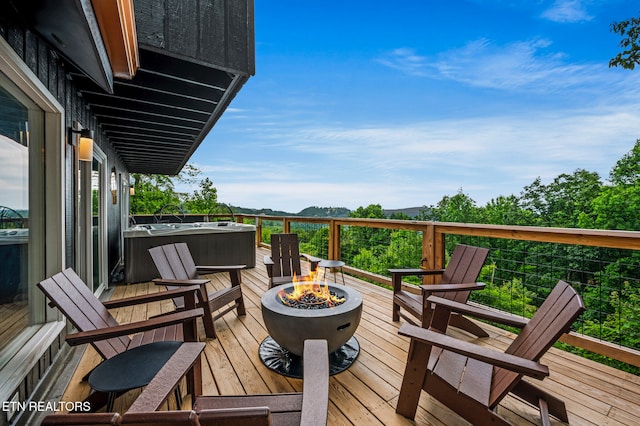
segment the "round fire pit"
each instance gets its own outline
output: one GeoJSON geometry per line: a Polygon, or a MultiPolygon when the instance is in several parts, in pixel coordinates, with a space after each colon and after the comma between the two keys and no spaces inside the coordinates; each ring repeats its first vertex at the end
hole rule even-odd
{"type": "Polygon", "coordinates": [[[294,283],[273,287],[262,296],[262,312],[265,325],[270,335],[261,345],[260,355],[265,365],[283,374],[297,376],[289,371],[280,371],[281,367],[273,368],[272,363],[283,364],[286,370],[291,370],[289,364],[295,364],[303,352],[304,339],[322,339],[327,340],[331,363],[337,359],[342,366],[332,368],[334,374],[347,368],[355,359],[360,350],[357,341],[353,336],[359,324],[362,311],[362,296],[352,288],[329,284],[319,284],[323,287],[327,286],[330,292],[338,299],[344,300],[336,306],[325,306],[318,308],[310,306],[288,306],[281,300],[280,291],[291,295],[294,291],[294,283]]]}

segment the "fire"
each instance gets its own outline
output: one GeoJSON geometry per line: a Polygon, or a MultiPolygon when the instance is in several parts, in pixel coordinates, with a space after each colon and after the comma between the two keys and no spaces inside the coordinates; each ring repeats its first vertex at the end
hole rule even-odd
{"type": "Polygon", "coordinates": [[[294,284],[293,289],[290,293],[283,289],[279,291],[278,296],[284,305],[295,307],[299,307],[303,308],[312,306],[322,308],[336,306],[344,302],[344,297],[339,296],[330,291],[325,279],[324,285],[315,281],[319,271],[311,271],[309,276],[299,278],[295,274],[292,281],[294,284]]]}

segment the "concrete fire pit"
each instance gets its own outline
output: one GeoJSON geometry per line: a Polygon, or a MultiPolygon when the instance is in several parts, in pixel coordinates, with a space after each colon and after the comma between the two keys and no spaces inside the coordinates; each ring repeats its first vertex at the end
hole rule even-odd
{"type": "Polygon", "coordinates": [[[325,339],[328,343],[328,349],[331,354],[330,363],[344,364],[340,366],[334,366],[333,373],[344,370],[355,360],[359,351],[357,340],[353,336],[359,324],[362,311],[362,296],[354,289],[344,286],[328,284],[329,290],[339,297],[344,297],[344,302],[337,306],[328,307],[317,309],[304,309],[288,306],[283,303],[278,294],[281,291],[292,293],[294,284],[286,284],[269,289],[262,297],[262,312],[265,325],[270,335],[261,345],[260,355],[265,365],[283,374],[296,377],[295,373],[279,371],[269,364],[291,364],[291,358],[302,357],[304,340],[309,339],[325,339]]]}

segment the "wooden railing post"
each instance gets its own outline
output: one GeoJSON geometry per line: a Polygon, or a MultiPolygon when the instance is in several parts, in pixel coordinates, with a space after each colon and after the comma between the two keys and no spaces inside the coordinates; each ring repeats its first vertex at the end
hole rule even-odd
{"type": "Polygon", "coordinates": [[[329,260],[339,260],[340,256],[340,225],[334,220],[329,221],[329,232],[328,253],[327,255],[329,260]]]}
{"type": "Polygon", "coordinates": [[[262,243],[262,218],[256,215],[255,219],[256,233],[256,247],[260,247],[262,243]]]}
{"type": "Polygon", "coordinates": [[[291,223],[290,219],[286,218],[283,221],[283,233],[290,233],[291,231],[291,223]]]}
{"type": "MultiPolygon", "coordinates": [[[[421,267],[428,269],[437,269],[436,243],[435,238],[436,238],[435,227],[434,223],[429,223],[422,232],[422,256],[421,267]]],[[[431,275],[427,275],[422,278],[423,284],[435,284],[435,277],[431,275]]]]}

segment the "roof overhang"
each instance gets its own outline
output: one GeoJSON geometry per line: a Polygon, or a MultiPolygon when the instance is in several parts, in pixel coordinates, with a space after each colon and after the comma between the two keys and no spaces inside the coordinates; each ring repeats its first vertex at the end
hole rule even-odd
{"type": "Polygon", "coordinates": [[[85,75],[72,75],[82,95],[100,124],[102,130],[130,172],[174,175],[178,173],[220,117],[235,95],[247,80],[249,75],[236,74],[172,56],[149,48],[140,48],[140,67],[134,78],[128,81],[115,79],[113,94],[103,93],[85,75]]]}
{"type": "MultiPolygon", "coordinates": [[[[26,22],[33,29],[70,63],[93,80],[100,88],[109,93],[113,92],[113,75],[109,59],[90,0],[11,0],[12,5],[26,22]]],[[[105,0],[109,2],[114,0],[105,0]]]]}
{"type": "Polygon", "coordinates": [[[253,0],[238,0],[218,2],[174,2],[167,0],[135,0],[135,20],[132,0],[10,0],[12,6],[28,24],[71,64],[69,75],[96,119],[99,129],[113,146],[129,172],[166,174],[173,175],[179,172],[249,77],[255,73],[253,18],[253,0]]]}

